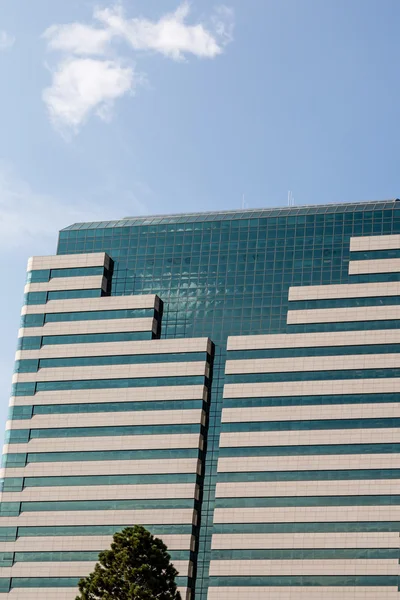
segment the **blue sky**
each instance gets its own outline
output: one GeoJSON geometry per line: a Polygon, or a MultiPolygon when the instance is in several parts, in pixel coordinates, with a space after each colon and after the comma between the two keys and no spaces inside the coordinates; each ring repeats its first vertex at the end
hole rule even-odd
{"type": "Polygon", "coordinates": [[[0,421],[5,420],[27,258],[31,255],[55,253],[58,229],[75,221],[115,219],[128,215],[241,208],[243,193],[247,207],[286,206],[288,189],[293,191],[296,205],[392,198],[400,196],[398,134],[399,105],[400,3],[396,0],[229,0],[222,4],[208,0],[128,0],[124,2],[75,0],[0,0],[0,245],[3,261],[3,292],[1,296],[2,342],[0,349],[0,421]]]}

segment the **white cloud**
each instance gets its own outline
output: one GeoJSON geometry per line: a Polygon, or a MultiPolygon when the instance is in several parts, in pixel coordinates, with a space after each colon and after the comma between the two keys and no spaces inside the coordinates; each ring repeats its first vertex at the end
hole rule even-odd
{"type": "Polygon", "coordinates": [[[52,121],[56,127],[77,130],[80,125],[85,122],[89,114],[94,111],[97,116],[104,120],[109,118],[115,99],[134,89],[134,72],[132,67],[123,67],[119,62],[110,60],[99,60],[91,58],[69,58],[59,64],[53,74],[53,79],[51,87],[44,90],[43,97],[48,109],[52,121]]]}
{"type": "Polygon", "coordinates": [[[132,52],[149,51],[158,53],[174,60],[183,60],[188,55],[212,59],[222,53],[225,47],[233,38],[233,11],[225,6],[216,8],[208,25],[202,21],[191,25],[187,22],[190,12],[190,4],[185,0],[173,13],[169,13],[154,21],[144,18],[127,18],[121,5],[95,10],[92,24],[75,23],[51,26],[43,34],[49,50],[61,53],[60,59],[52,69],[52,83],[42,94],[53,125],[64,132],[68,129],[76,133],[93,113],[105,121],[111,117],[113,105],[116,99],[134,90],[146,78],[137,74],[127,59],[118,58],[113,42],[124,42],[132,52]]]}
{"type": "Polygon", "coordinates": [[[187,54],[192,54],[201,58],[213,58],[222,53],[224,46],[227,42],[226,29],[232,29],[233,15],[229,10],[222,11],[218,10],[218,19],[212,18],[212,25],[209,29],[202,23],[191,25],[186,22],[190,12],[189,2],[183,2],[174,13],[164,15],[157,22],[142,18],[127,19],[121,7],[117,7],[95,11],[95,18],[117,37],[124,39],[134,50],[152,50],[179,61],[187,54]]]}
{"type": "Polygon", "coordinates": [[[6,50],[12,47],[15,43],[15,37],[14,37],[5,31],[1,30],[0,31],[0,50],[6,50]]]}
{"type": "Polygon", "coordinates": [[[80,23],[73,23],[65,25],[54,25],[50,27],[44,32],[43,36],[48,42],[48,48],[51,50],[61,51],[74,54],[87,55],[104,55],[112,38],[112,33],[104,29],[100,29],[80,23]]]}

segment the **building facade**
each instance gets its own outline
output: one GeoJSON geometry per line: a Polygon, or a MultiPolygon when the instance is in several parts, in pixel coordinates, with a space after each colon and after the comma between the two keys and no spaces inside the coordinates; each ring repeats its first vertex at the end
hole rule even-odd
{"type": "Polygon", "coordinates": [[[30,259],[3,456],[3,488],[0,507],[0,600],[75,600],[77,580],[91,571],[99,552],[110,544],[112,533],[126,526],[141,523],[166,541],[179,575],[178,583],[184,600],[390,600],[400,598],[400,410],[400,201],[125,219],[113,222],[76,224],[60,232],[57,255],[30,259]]]}

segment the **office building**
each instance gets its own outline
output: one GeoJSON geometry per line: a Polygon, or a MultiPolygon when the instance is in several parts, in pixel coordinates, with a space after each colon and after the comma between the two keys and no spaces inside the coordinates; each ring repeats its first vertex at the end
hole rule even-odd
{"type": "Polygon", "coordinates": [[[76,224],[61,231],[56,256],[30,258],[3,457],[3,489],[0,508],[0,600],[75,600],[77,580],[91,571],[99,551],[108,546],[114,531],[140,522],[166,541],[179,574],[178,585],[185,600],[400,600],[400,378],[400,201],[129,218],[120,221],[76,224]]]}

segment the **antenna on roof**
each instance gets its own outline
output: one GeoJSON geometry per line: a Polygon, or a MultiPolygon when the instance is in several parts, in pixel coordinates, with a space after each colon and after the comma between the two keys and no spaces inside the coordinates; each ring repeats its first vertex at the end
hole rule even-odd
{"type": "Polygon", "coordinates": [[[288,193],[288,206],[291,207],[295,206],[295,200],[292,191],[289,190],[288,193]]]}

